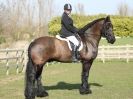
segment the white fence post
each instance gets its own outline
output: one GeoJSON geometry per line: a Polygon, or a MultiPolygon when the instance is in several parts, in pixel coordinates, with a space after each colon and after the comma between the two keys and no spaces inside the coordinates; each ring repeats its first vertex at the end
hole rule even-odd
{"type": "Polygon", "coordinates": [[[48,68],[49,63],[47,61],[46,65],[48,68]]]}
{"type": "MultiPolygon", "coordinates": [[[[110,52],[108,51],[110,51],[110,46],[108,44],[107,47],[106,51],[110,52]]],[[[109,54],[107,57],[108,61],[109,59],[109,54]]]]}
{"type": "Polygon", "coordinates": [[[24,61],[23,68],[22,72],[25,72],[26,71],[27,59],[28,58],[27,55],[27,45],[24,50],[24,61]]]}
{"type": "Polygon", "coordinates": [[[105,63],[105,54],[104,56],[105,49],[103,44],[102,47],[102,62],[105,63]]]}
{"type": "Polygon", "coordinates": [[[19,71],[19,57],[18,59],[19,55],[18,57],[18,51],[16,51],[16,72],[18,75],[19,71]]]}
{"type": "MultiPolygon", "coordinates": [[[[10,60],[6,59],[6,75],[9,75],[9,61],[10,60]]],[[[8,48],[6,48],[6,57],[8,57],[8,48]]]]}
{"type": "Polygon", "coordinates": [[[127,43],[126,48],[126,62],[129,63],[129,57],[128,59],[129,55],[128,53],[129,51],[129,45],[127,43]]]}

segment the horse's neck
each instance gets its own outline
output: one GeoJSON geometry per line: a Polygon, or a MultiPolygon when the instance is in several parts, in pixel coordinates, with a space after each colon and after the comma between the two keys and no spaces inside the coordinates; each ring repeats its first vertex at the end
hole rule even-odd
{"type": "Polygon", "coordinates": [[[101,39],[101,35],[97,35],[93,34],[90,32],[90,34],[86,34],[83,39],[84,43],[88,45],[89,44],[93,45],[94,47],[98,47],[100,39],[101,39]]]}
{"type": "Polygon", "coordinates": [[[86,38],[86,44],[89,45],[91,44],[93,47],[98,47],[100,39],[102,38],[100,37],[96,37],[92,35],[91,35],[87,37],[86,38]]]}
{"type": "Polygon", "coordinates": [[[103,24],[103,20],[99,22],[90,28],[86,30],[86,33],[85,38],[87,42],[87,43],[91,43],[93,45],[98,47],[100,39],[101,39],[101,31],[103,24]]]}

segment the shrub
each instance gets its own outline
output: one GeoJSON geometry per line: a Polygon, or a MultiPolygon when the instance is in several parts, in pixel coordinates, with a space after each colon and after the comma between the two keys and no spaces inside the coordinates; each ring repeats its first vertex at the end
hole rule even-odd
{"type": "MultiPolygon", "coordinates": [[[[111,16],[111,20],[113,24],[114,27],[114,31],[115,35],[122,37],[127,36],[133,37],[133,17],[129,17],[115,16],[111,16]]],[[[94,20],[100,18],[105,17],[108,15],[100,14],[102,15],[88,16],[76,15],[72,15],[72,19],[74,20],[74,24],[77,28],[81,28],[85,25],[94,20]]],[[[49,34],[52,35],[56,35],[60,32],[61,26],[61,17],[56,17],[52,19],[49,23],[49,34]]]]}

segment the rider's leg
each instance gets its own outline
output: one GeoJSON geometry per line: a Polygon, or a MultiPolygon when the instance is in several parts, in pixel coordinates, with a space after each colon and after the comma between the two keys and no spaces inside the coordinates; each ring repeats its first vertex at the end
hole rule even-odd
{"type": "Polygon", "coordinates": [[[78,46],[79,44],[79,43],[78,39],[74,36],[69,36],[66,38],[74,44],[74,45],[78,46]]]}
{"type": "Polygon", "coordinates": [[[72,47],[72,61],[75,61],[73,62],[78,61],[76,55],[77,57],[76,53],[77,55],[77,46],[75,45],[70,41],[70,43],[72,47]]]}
{"type": "Polygon", "coordinates": [[[79,41],[77,40],[75,36],[70,36],[66,38],[69,39],[70,43],[72,47],[72,61],[78,61],[77,56],[77,49],[78,47],[77,46],[79,45],[79,41]]]}

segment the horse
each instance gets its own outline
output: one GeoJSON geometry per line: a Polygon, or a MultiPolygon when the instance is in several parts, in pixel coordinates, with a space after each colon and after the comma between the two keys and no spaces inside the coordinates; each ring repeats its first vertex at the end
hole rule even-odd
{"type": "MultiPolygon", "coordinates": [[[[44,65],[45,67],[46,62],[57,61],[66,63],[71,62],[72,62],[71,58],[72,56],[71,52],[68,46],[66,41],[63,41],[58,39],[54,37],[46,36],[38,38],[31,42],[28,48],[28,60],[25,75],[25,92],[24,90],[25,95],[25,99],[35,99],[36,95],[38,97],[43,97],[48,96],[48,94],[42,84],[41,80],[41,76],[44,65]]],[[[89,72],[93,62],[97,56],[98,50],[99,42],[101,38],[102,37],[106,38],[107,42],[112,44],[116,41],[115,36],[113,30],[113,26],[111,21],[110,16],[106,16],[108,17],[97,19],[89,23],[82,28],[81,29],[80,28],[78,33],[83,43],[83,47],[81,51],[79,52],[80,56],[80,59],[79,59],[82,64],[81,82],[81,86],[79,87],[79,91],[81,95],[84,94],[90,94],[91,92],[88,81],[89,76],[89,72]]]]}

